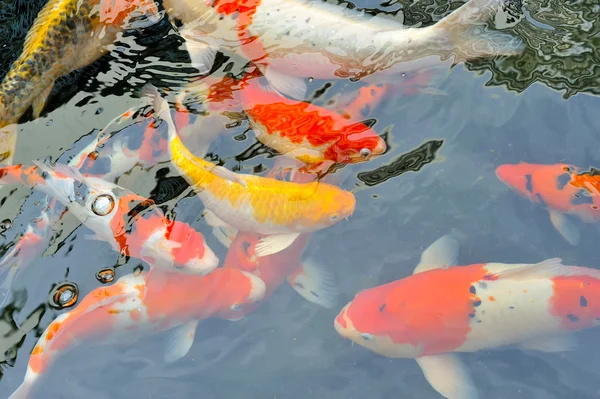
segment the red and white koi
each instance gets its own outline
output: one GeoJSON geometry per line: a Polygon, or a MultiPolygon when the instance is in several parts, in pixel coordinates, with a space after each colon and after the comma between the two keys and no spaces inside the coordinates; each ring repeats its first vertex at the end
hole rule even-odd
{"type": "Polygon", "coordinates": [[[208,274],[218,266],[218,259],[206,243],[203,236],[186,223],[169,220],[160,209],[154,206],[152,202],[121,187],[96,177],[82,175],[77,169],[63,164],[52,165],[35,161],[36,166],[26,167],[17,165],[0,168],[0,183],[4,184],[17,182],[31,186],[55,198],[86,226],[93,231],[94,235],[86,237],[106,242],[117,252],[144,260],[152,266],[162,268],[168,271],[177,271],[194,274],[208,274]]]}
{"type": "Polygon", "coordinates": [[[600,221],[600,171],[593,169],[586,171],[571,165],[563,164],[537,164],[522,163],[501,165],[495,170],[498,178],[516,192],[536,203],[544,204],[549,212],[551,221],[556,230],[572,245],[577,245],[580,240],[579,230],[569,219],[568,215],[572,215],[587,223],[592,223],[600,221]]]}
{"type": "Polygon", "coordinates": [[[77,345],[84,343],[107,344],[119,344],[126,338],[130,339],[163,331],[172,330],[166,341],[164,359],[168,363],[178,360],[188,353],[193,343],[198,323],[223,311],[250,306],[264,298],[265,286],[261,279],[249,273],[229,268],[220,268],[205,276],[175,274],[152,269],[149,273],[129,274],[122,277],[112,286],[95,288],[73,309],[60,315],[45,330],[32,350],[23,384],[9,398],[14,399],[27,397],[34,387],[34,383],[50,368],[58,357],[77,345]]]}
{"type": "Polygon", "coordinates": [[[218,49],[232,52],[257,64],[268,80],[277,90],[294,98],[302,99],[306,91],[305,78],[325,79],[344,78],[362,78],[375,73],[398,74],[439,62],[439,57],[451,55],[457,61],[502,55],[513,55],[521,53],[525,49],[521,40],[509,34],[481,29],[502,4],[502,0],[471,0],[435,24],[425,28],[408,28],[396,21],[380,16],[371,16],[336,5],[306,0],[222,0],[212,1],[184,0],[165,0],[163,4],[171,18],[179,18],[184,24],[181,34],[188,43],[199,42],[209,46],[204,53],[190,44],[191,51],[200,54],[195,64],[208,65],[218,49]]]}
{"type": "Polygon", "coordinates": [[[477,398],[478,394],[469,373],[455,352],[471,352],[516,344],[524,349],[553,352],[571,349],[574,344],[571,333],[600,325],[600,270],[563,265],[560,259],[551,259],[535,264],[518,264],[488,263],[448,267],[456,264],[459,243],[450,236],[444,236],[432,244],[424,253],[412,276],[359,292],[353,300],[343,308],[335,320],[335,328],[339,334],[387,358],[415,358],[428,382],[443,396],[449,398],[477,398]]]}

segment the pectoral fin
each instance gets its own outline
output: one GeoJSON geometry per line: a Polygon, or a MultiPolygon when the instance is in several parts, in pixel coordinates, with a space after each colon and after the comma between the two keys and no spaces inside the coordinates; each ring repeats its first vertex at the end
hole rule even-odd
{"type": "Polygon", "coordinates": [[[307,300],[329,309],[333,308],[336,304],[336,300],[338,291],[333,274],[322,266],[314,264],[313,262],[305,261],[300,266],[297,271],[287,279],[292,288],[307,300]]]}
{"type": "Polygon", "coordinates": [[[469,372],[456,354],[446,353],[415,358],[421,368],[425,377],[432,387],[439,393],[446,398],[457,399],[478,399],[478,393],[471,379],[469,372]]]}
{"type": "Polygon", "coordinates": [[[255,253],[257,257],[262,257],[276,253],[281,251],[289,247],[300,235],[300,233],[291,233],[287,234],[276,234],[265,237],[263,239],[259,240],[255,247],[255,253]]]}
{"type": "Polygon", "coordinates": [[[167,336],[165,343],[165,350],[164,359],[166,363],[171,363],[185,356],[189,351],[194,341],[195,334],[198,323],[198,321],[194,320],[173,329],[167,336]]]}
{"type": "Polygon", "coordinates": [[[433,269],[455,265],[458,257],[459,247],[459,241],[447,234],[438,239],[427,248],[422,254],[420,262],[416,267],[412,273],[415,274],[433,269]]]}
{"type": "Polygon", "coordinates": [[[45,106],[47,100],[52,90],[54,83],[51,83],[40,95],[34,98],[32,104],[33,111],[33,115],[34,119],[39,118],[45,106]]]}
{"type": "Polygon", "coordinates": [[[298,100],[304,100],[307,90],[307,86],[304,78],[284,74],[277,71],[272,68],[267,67],[264,72],[264,76],[273,88],[280,93],[298,100]]]}
{"type": "Polygon", "coordinates": [[[580,239],[580,234],[578,229],[572,222],[566,214],[551,210],[549,210],[550,219],[553,225],[556,229],[563,237],[570,244],[574,246],[578,246],[580,239]]]}

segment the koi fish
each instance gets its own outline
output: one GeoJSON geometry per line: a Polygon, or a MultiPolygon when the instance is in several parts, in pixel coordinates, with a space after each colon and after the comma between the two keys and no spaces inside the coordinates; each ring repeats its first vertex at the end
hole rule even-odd
{"type": "MultiPolygon", "coordinates": [[[[26,37],[22,54],[13,64],[0,85],[0,129],[17,123],[28,108],[32,105],[34,119],[39,117],[52,90],[55,80],[75,70],[88,65],[98,59],[108,51],[106,46],[113,43],[118,33],[127,28],[134,29],[154,24],[163,18],[153,0],[50,0],[40,12],[26,37]]],[[[12,163],[12,159],[16,140],[16,125],[9,129],[5,129],[0,148],[0,162],[12,163]]]]}
{"type": "Polygon", "coordinates": [[[380,16],[372,16],[332,4],[303,0],[255,0],[251,1],[229,0],[202,2],[195,0],[164,0],[163,5],[169,15],[182,21],[185,27],[179,32],[187,42],[200,42],[214,48],[201,56],[197,64],[204,64],[216,54],[216,49],[229,51],[256,64],[271,84],[280,92],[302,100],[306,91],[305,79],[364,78],[377,72],[389,75],[395,75],[438,62],[438,57],[453,56],[456,62],[486,57],[520,54],[524,48],[522,40],[505,33],[484,29],[487,22],[502,4],[502,0],[471,0],[435,24],[425,28],[408,28],[396,21],[380,16]]]}
{"type": "Polygon", "coordinates": [[[374,352],[387,357],[416,359],[427,380],[438,393],[447,398],[477,398],[478,394],[469,373],[455,352],[472,352],[513,345],[529,350],[556,352],[572,349],[574,343],[571,333],[600,325],[600,270],[563,265],[561,259],[550,259],[534,264],[488,263],[454,267],[458,253],[458,242],[448,234],[434,242],[424,253],[412,276],[360,292],[336,317],[334,325],[339,334],[374,352]]]}
{"type": "Polygon", "coordinates": [[[236,174],[220,166],[213,164],[193,155],[180,140],[170,115],[168,103],[155,90],[151,94],[155,99],[154,108],[159,116],[167,123],[169,134],[169,148],[172,164],[192,187],[203,202],[206,209],[214,213],[218,219],[240,231],[252,232],[269,236],[260,240],[256,247],[257,256],[265,256],[281,251],[293,243],[301,233],[312,232],[330,226],[351,215],[355,208],[355,199],[353,194],[326,183],[317,182],[306,184],[279,181],[275,179],[245,174],[236,174]]]}
{"type": "Polygon", "coordinates": [[[596,169],[585,171],[572,165],[562,164],[556,164],[552,165],[520,163],[500,165],[496,170],[497,177],[512,189],[533,202],[545,204],[550,215],[550,220],[558,232],[572,245],[577,246],[580,240],[580,234],[577,227],[570,221],[568,215],[572,215],[587,223],[600,222],[600,172],[596,169]]]}
{"type": "Polygon", "coordinates": [[[122,343],[123,338],[135,338],[163,331],[172,330],[166,340],[164,359],[169,364],[187,355],[193,343],[196,329],[199,322],[222,311],[249,306],[261,300],[266,289],[262,280],[252,274],[237,270],[220,268],[203,277],[195,275],[186,276],[176,273],[166,273],[153,268],[149,273],[129,274],[122,277],[112,286],[95,288],[72,310],[61,314],[46,329],[31,352],[24,382],[12,395],[13,399],[27,397],[37,380],[49,369],[59,356],[81,343],[110,344],[122,343]],[[160,290],[154,283],[160,279],[160,290]]]}
{"type": "Polygon", "coordinates": [[[262,88],[256,78],[247,82],[240,94],[244,109],[258,141],[282,154],[308,164],[310,168],[326,171],[334,163],[343,163],[348,164],[368,161],[384,153],[387,147],[385,142],[372,128],[357,120],[347,119],[335,112],[306,102],[290,100],[276,93],[262,88]]]}
{"type": "Polygon", "coordinates": [[[76,168],[61,164],[52,165],[35,161],[35,166],[25,167],[21,165],[8,166],[0,169],[0,184],[18,183],[25,184],[37,189],[53,197],[62,204],[83,224],[92,230],[95,234],[85,237],[109,243],[114,250],[122,254],[144,260],[151,266],[190,274],[208,274],[218,266],[218,259],[206,243],[203,236],[186,223],[169,220],[159,208],[154,206],[152,202],[121,187],[93,176],[83,176],[76,168]]]}
{"type": "MultiPolygon", "coordinates": [[[[252,273],[261,278],[265,284],[266,289],[263,301],[240,310],[227,310],[218,316],[230,319],[239,319],[252,312],[261,305],[286,281],[297,292],[308,301],[329,309],[334,307],[338,291],[333,276],[327,269],[311,260],[302,260],[302,256],[313,235],[310,233],[301,234],[288,248],[274,254],[262,257],[256,257],[256,246],[264,236],[255,233],[243,232],[236,232],[233,237],[222,268],[233,268],[252,273]]],[[[278,167],[272,168],[266,176],[274,178],[285,171],[281,162],[278,167]]],[[[297,183],[309,181],[313,176],[305,174],[293,174],[293,181],[297,183]]],[[[338,175],[328,175],[326,179],[337,179],[338,175]]]]}

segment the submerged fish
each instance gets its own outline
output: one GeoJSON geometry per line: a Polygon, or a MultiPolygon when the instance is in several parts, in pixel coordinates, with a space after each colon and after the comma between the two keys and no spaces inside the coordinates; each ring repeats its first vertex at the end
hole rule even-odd
{"type": "MultiPolygon", "coordinates": [[[[153,0],[50,0],[41,11],[27,35],[22,53],[13,64],[0,85],[0,129],[16,124],[31,105],[34,118],[39,118],[56,79],[73,71],[90,64],[108,51],[106,46],[113,43],[118,33],[127,28],[137,28],[153,24],[160,19],[157,7],[153,0]],[[141,20],[145,15],[146,21],[141,20]]],[[[15,142],[16,128],[3,129],[0,145],[0,162],[12,163],[15,142]]]]}
{"type": "Polygon", "coordinates": [[[355,208],[355,199],[353,194],[326,183],[318,182],[303,184],[282,181],[253,175],[237,174],[194,155],[185,147],[177,135],[176,129],[171,119],[168,103],[155,91],[155,111],[167,123],[169,132],[169,148],[173,165],[192,187],[203,202],[206,209],[214,213],[218,219],[240,231],[252,232],[267,235],[256,247],[257,256],[264,256],[278,252],[291,245],[301,233],[313,232],[332,225],[351,215],[355,208]]]}
{"type": "Polygon", "coordinates": [[[35,166],[27,167],[17,165],[0,168],[0,184],[20,183],[31,186],[55,198],[86,226],[95,233],[88,237],[108,243],[116,251],[122,254],[144,260],[151,266],[191,274],[208,274],[218,266],[218,259],[206,243],[203,236],[186,223],[169,220],[163,212],[150,201],[123,188],[96,177],[83,175],[75,168],[62,164],[51,165],[37,162],[35,166]]]}
{"type": "Polygon", "coordinates": [[[248,80],[240,92],[242,104],[257,139],[262,143],[280,153],[309,165],[309,169],[325,171],[333,164],[340,163],[348,164],[369,161],[384,153],[387,147],[385,141],[371,128],[358,120],[348,119],[335,112],[319,106],[300,101],[290,100],[261,86],[257,79],[248,80]]]}
{"type": "Polygon", "coordinates": [[[196,41],[211,46],[206,52],[198,51],[198,64],[206,64],[218,49],[230,51],[257,64],[271,84],[279,91],[297,98],[303,98],[306,91],[305,78],[325,79],[342,78],[361,78],[378,72],[397,74],[438,62],[440,57],[454,57],[456,61],[521,53],[524,48],[522,41],[514,36],[484,28],[488,20],[502,4],[502,0],[471,0],[435,24],[425,28],[407,28],[398,22],[379,16],[369,16],[337,5],[307,0],[220,0],[209,2],[194,0],[164,0],[163,4],[170,16],[180,19],[184,24],[181,34],[188,43],[196,41]]]}
{"type": "Polygon", "coordinates": [[[144,335],[171,330],[165,342],[165,361],[169,363],[178,360],[187,354],[193,344],[196,328],[200,321],[228,309],[240,309],[260,301],[264,295],[265,287],[261,279],[252,274],[237,270],[220,268],[206,276],[185,276],[175,273],[167,273],[154,269],[148,273],[124,275],[112,286],[95,288],[73,310],[61,314],[47,327],[32,350],[23,384],[9,397],[14,399],[27,397],[40,376],[47,372],[57,358],[80,343],[112,344],[122,343],[126,339],[130,341],[144,335]]]}
{"type": "Polygon", "coordinates": [[[496,170],[496,174],[500,180],[517,192],[535,203],[545,204],[550,215],[551,222],[561,235],[572,245],[577,246],[580,240],[580,234],[578,229],[569,219],[568,215],[574,216],[585,222],[590,223],[600,221],[600,172],[595,169],[585,171],[572,165],[562,164],[535,164],[522,163],[518,164],[506,164],[499,166],[496,170]]]}
{"type": "Polygon", "coordinates": [[[381,355],[392,358],[415,358],[428,382],[443,396],[449,398],[477,398],[478,394],[467,369],[454,352],[471,352],[516,344],[524,349],[553,352],[571,349],[574,344],[570,333],[600,325],[600,270],[563,265],[560,259],[551,259],[535,264],[517,264],[489,263],[449,267],[455,264],[458,251],[456,239],[445,235],[432,244],[424,253],[412,276],[359,292],[353,300],[343,308],[335,320],[335,327],[339,334],[381,355]]]}

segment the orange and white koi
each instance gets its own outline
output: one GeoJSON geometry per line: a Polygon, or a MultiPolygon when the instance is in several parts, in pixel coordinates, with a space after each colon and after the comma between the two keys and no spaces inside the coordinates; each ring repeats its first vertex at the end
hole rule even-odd
{"type": "Polygon", "coordinates": [[[12,394],[11,399],[27,397],[34,387],[34,383],[49,369],[58,357],[81,343],[114,344],[122,342],[123,338],[135,338],[163,331],[172,330],[167,339],[164,358],[167,363],[174,362],[187,354],[193,343],[198,323],[222,311],[250,306],[263,298],[265,287],[261,279],[252,274],[229,268],[220,268],[206,276],[186,276],[175,273],[166,273],[153,268],[149,273],[129,274],[122,277],[112,286],[95,288],[73,310],[63,313],[49,325],[39,339],[32,351],[23,384],[12,394]]]}
{"type": "Polygon", "coordinates": [[[95,233],[89,238],[107,242],[117,252],[146,261],[150,266],[162,268],[168,271],[178,271],[191,274],[208,274],[218,266],[218,259],[205,242],[203,235],[186,223],[169,220],[159,208],[154,206],[152,202],[121,187],[93,176],[84,176],[76,168],[61,164],[52,165],[35,161],[36,166],[25,167],[17,165],[0,168],[0,183],[7,184],[16,182],[29,185],[55,198],[86,226],[95,233]]]}
{"type": "MultiPolygon", "coordinates": [[[[154,0],[50,0],[39,13],[34,24],[27,35],[22,53],[13,64],[0,85],[0,128],[16,124],[28,108],[33,105],[33,118],[39,118],[56,79],[73,71],[88,65],[95,61],[108,51],[106,46],[113,43],[118,33],[126,28],[132,29],[152,25],[162,18],[154,0]],[[144,22],[141,17],[146,17],[144,22]]],[[[0,143],[0,161],[12,163],[12,159],[16,137],[16,128],[1,131],[5,134],[0,143]]]]}
{"type": "Polygon", "coordinates": [[[168,103],[154,89],[155,109],[158,115],[167,123],[169,132],[169,148],[172,164],[193,188],[208,210],[214,213],[218,219],[240,231],[252,232],[267,235],[256,247],[257,256],[264,256],[281,251],[287,247],[302,233],[313,232],[332,225],[351,215],[355,207],[355,199],[353,194],[328,184],[319,182],[301,184],[246,174],[236,174],[220,166],[213,164],[193,155],[183,144],[177,135],[176,129],[170,116],[168,103]]]}
{"type": "MultiPolygon", "coordinates": [[[[199,42],[218,49],[232,52],[257,64],[268,80],[277,90],[294,98],[302,99],[306,91],[305,78],[323,79],[346,78],[360,78],[382,71],[388,74],[399,74],[426,65],[438,63],[441,56],[454,56],[456,61],[521,53],[525,49],[521,40],[509,34],[481,29],[502,4],[502,0],[471,0],[435,24],[425,28],[408,28],[396,21],[380,16],[374,17],[336,5],[306,0],[226,0],[208,1],[186,0],[164,0],[163,4],[169,15],[179,19],[185,24],[181,33],[187,42],[199,42]]],[[[205,64],[217,50],[209,50],[198,63],[205,64]]]]}
{"type": "Polygon", "coordinates": [[[359,292],[353,300],[343,308],[335,320],[335,328],[339,334],[368,349],[389,358],[415,358],[428,382],[443,396],[449,398],[477,398],[478,394],[469,373],[455,352],[471,352],[518,344],[522,349],[555,352],[572,349],[574,342],[571,333],[600,325],[600,270],[563,265],[560,259],[549,259],[536,264],[518,264],[488,263],[455,267],[459,242],[447,235],[434,242],[424,253],[412,276],[359,292]]]}
{"type": "Polygon", "coordinates": [[[578,228],[569,220],[568,215],[572,215],[587,223],[600,222],[600,171],[593,168],[588,172],[571,165],[563,164],[537,164],[522,163],[518,164],[505,164],[500,166],[495,170],[498,178],[516,192],[536,203],[545,204],[549,213],[552,224],[565,239],[572,245],[578,245],[580,238],[578,228]]]}
{"type": "Polygon", "coordinates": [[[240,93],[245,113],[248,117],[256,137],[260,142],[282,154],[323,170],[336,163],[348,164],[368,161],[384,153],[387,147],[385,141],[371,128],[358,120],[347,119],[335,112],[306,102],[290,100],[276,93],[263,89],[257,79],[247,81],[240,93]]]}

